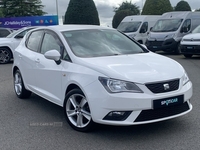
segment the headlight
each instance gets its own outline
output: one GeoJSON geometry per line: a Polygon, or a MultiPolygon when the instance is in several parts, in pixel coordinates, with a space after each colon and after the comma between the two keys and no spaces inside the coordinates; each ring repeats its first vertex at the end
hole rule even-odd
{"type": "Polygon", "coordinates": [[[189,82],[189,78],[186,72],[185,73],[183,77],[182,76],[183,85],[184,85],[189,82]]]}
{"type": "Polygon", "coordinates": [[[143,91],[135,84],[131,82],[129,82],[118,80],[108,78],[100,77],[99,76],[99,80],[107,91],[110,93],[128,92],[139,93],[143,93],[143,91]]]}

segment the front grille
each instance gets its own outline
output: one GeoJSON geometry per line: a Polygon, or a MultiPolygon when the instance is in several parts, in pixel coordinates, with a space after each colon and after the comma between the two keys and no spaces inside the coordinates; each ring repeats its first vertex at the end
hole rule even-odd
{"type": "Polygon", "coordinates": [[[152,41],[150,42],[152,46],[161,46],[163,42],[164,41],[152,41]]]}
{"type": "Polygon", "coordinates": [[[193,42],[200,41],[200,39],[183,39],[183,41],[188,41],[192,42],[195,41],[193,42]]]}
{"type": "Polygon", "coordinates": [[[200,53],[200,45],[185,45],[181,46],[181,52],[192,53],[200,53]]]}
{"type": "Polygon", "coordinates": [[[178,90],[179,86],[179,79],[174,80],[168,81],[163,82],[155,83],[146,84],[146,87],[152,92],[156,94],[161,93],[169,92],[173,91],[178,90]],[[169,87],[167,90],[164,85],[165,85],[168,84],[169,86],[169,87]]]}
{"type": "Polygon", "coordinates": [[[184,103],[180,105],[178,105],[170,106],[166,107],[153,110],[143,110],[140,114],[136,119],[134,122],[151,121],[149,120],[161,119],[167,117],[173,116],[184,112],[189,110],[189,106],[187,102],[184,103]]]}

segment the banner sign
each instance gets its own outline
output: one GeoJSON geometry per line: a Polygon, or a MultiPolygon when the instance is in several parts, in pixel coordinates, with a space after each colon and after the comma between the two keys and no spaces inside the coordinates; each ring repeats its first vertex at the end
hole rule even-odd
{"type": "Polygon", "coordinates": [[[57,15],[55,16],[39,16],[23,17],[18,17],[4,18],[0,18],[0,27],[9,28],[17,29],[28,26],[43,26],[58,25],[58,17],[57,15]]]}

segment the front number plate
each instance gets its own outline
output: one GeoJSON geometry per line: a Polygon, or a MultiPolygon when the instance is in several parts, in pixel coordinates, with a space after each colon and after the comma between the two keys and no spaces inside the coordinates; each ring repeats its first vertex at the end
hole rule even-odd
{"type": "Polygon", "coordinates": [[[153,101],[153,107],[154,109],[158,108],[167,107],[179,104],[182,104],[184,100],[184,96],[182,95],[178,96],[162,99],[156,100],[153,101]]]}

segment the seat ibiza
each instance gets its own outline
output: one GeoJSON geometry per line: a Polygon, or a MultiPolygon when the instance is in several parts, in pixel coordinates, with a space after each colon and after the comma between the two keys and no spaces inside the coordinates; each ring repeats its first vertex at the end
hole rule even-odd
{"type": "Polygon", "coordinates": [[[170,119],[184,115],[192,110],[192,106],[190,102],[192,95],[192,84],[184,68],[178,63],[171,59],[151,52],[141,45],[114,29],[104,27],[89,25],[64,25],[60,26],[41,27],[28,32],[14,53],[13,75],[14,79],[14,89],[18,98],[28,98],[34,93],[64,108],[66,119],[70,126],[76,130],[84,132],[92,129],[95,123],[121,126],[151,123],[170,119]]]}

